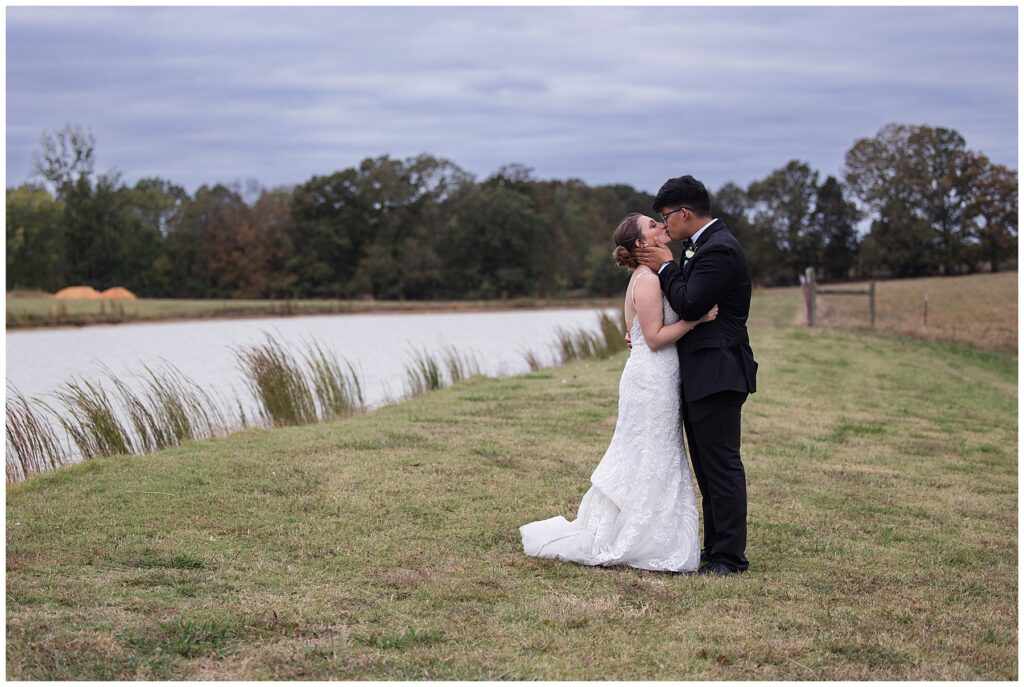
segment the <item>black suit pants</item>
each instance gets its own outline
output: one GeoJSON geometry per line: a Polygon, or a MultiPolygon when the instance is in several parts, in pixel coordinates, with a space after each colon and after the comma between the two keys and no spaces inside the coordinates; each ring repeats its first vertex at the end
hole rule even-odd
{"type": "Polygon", "coordinates": [[[747,503],[745,474],[740,455],[740,428],[741,408],[748,394],[726,390],[691,403],[682,402],[682,413],[690,458],[702,497],[704,536],[704,549],[712,563],[720,563],[734,571],[747,569],[749,564],[745,556],[747,503]]]}

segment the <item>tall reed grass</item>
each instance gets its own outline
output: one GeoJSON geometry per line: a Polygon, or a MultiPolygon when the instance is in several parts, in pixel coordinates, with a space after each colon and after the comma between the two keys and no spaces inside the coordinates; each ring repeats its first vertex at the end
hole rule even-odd
{"type": "Polygon", "coordinates": [[[408,395],[413,396],[432,391],[477,375],[481,374],[479,362],[474,356],[459,352],[453,345],[447,345],[436,357],[424,349],[410,351],[411,360],[406,364],[406,390],[408,395]]]}
{"type": "Polygon", "coordinates": [[[531,372],[535,372],[543,368],[543,364],[541,360],[535,352],[531,350],[525,350],[522,354],[531,372]]]}
{"type": "Polygon", "coordinates": [[[627,346],[624,335],[623,324],[625,320],[625,316],[621,306],[615,316],[603,311],[598,313],[598,324],[601,334],[603,342],[603,350],[606,357],[619,352],[626,350],[627,346]]]}
{"type": "Polygon", "coordinates": [[[233,423],[222,409],[223,403],[190,379],[174,366],[165,362],[162,371],[144,365],[141,377],[145,391],[137,393],[121,380],[108,371],[107,376],[118,393],[121,403],[134,430],[134,453],[145,453],[180,444],[184,441],[215,436],[227,432],[233,423]]]}
{"type": "Polygon", "coordinates": [[[49,422],[37,404],[29,401],[12,385],[8,382],[6,409],[6,479],[8,483],[20,481],[33,475],[58,467],[69,462],[68,452],[58,436],[53,425],[49,422]]]}
{"type": "Polygon", "coordinates": [[[625,349],[626,345],[620,322],[624,322],[624,317],[617,318],[603,311],[598,313],[598,331],[594,331],[583,328],[568,330],[560,328],[556,331],[556,352],[562,365],[573,361],[589,359],[603,359],[625,349]]]}
{"type": "Polygon", "coordinates": [[[57,398],[63,406],[63,413],[48,406],[69,436],[83,458],[120,454],[136,453],[130,426],[122,423],[110,394],[100,384],[87,380],[72,379],[64,384],[56,393],[57,398]]]}
{"type": "Polygon", "coordinates": [[[136,391],[106,368],[104,373],[114,391],[108,392],[101,383],[73,379],[62,386],[55,394],[63,407],[64,413],[50,407],[51,412],[70,437],[78,453],[84,458],[118,454],[144,454],[191,440],[209,438],[227,432],[234,423],[221,408],[222,403],[211,393],[202,388],[174,366],[166,362],[159,368],[143,367],[143,372],[135,376],[141,381],[141,390],[136,391]]]}
{"type": "Polygon", "coordinates": [[[276,426],[295,425],[316,422],[317,416],[315,394],[307,383],[300,364],[287,350],[282,343],[269,334],[265,334],[266,339],[264,343],[238,347],[235,351],[236,358],[251,391],[261,406],[262,419],[276,426]]]}
{"type": "Polygon", "coordinates": [[[227,431],[231,425],[214,396],[190,380],[174,366],[166,363],[162,369],[145,368],[140,378],[142,390],[136,391],[108,370],[103,370],[110,383],[109,389],[99,382],[73,378],[57,389],[53,400],[27,399],[9,385],[6,409],[7,433],[7,452],[6,469],[8,482],[20,480],[43,471],[73,462],[77,458],[85,459],[118,454],[144,454],[193,439],[208,438],[227,431]],[[58,435],[58,428],[63,431],[67,441],[66,447],[58,435]]]}
{"type": "Polygon", "coordinates": [[[426,351],[411,351],[411,361],[406,364],[406,389],[408,394],[412,396],[438,389],[443,386],[442,364],[426,351]]]}
{"type": "Polygon", "coordinates": [[[328,419],[350,415],[365,409],[365,400],[359,375],[350,362],[341,360],[331,352],[324,349],[320,343],[314,340],[308,344],[305,356],[309,377],[312,381],[315,395],[319,402],[322,419],[328,419]]]}
{"type": "Polygon", "coordinates": [[[598,335],[585,329],[569,330],[558,328],[556,332],[556,350],[561,364],[567,364],[574,361],[599,357],[599,343],[600,339],[598,335]]]}
{"type": "Polygon", "coordinates": [[[145,366],[133,386],[104,368],[106,383],[74,378],[57,389],[50,401],[26,398],[9,385],[6,407],[6,481],[16,481],[82,459],[119,454],[144,454],[194,439],[208,438],[253,425],[297,424],[325,420],[361,411],[366,407],[361,384],[353,365],[340,360],[317,342],[308,343],[301,360],[290,354],[279,341],[268,335],[265,343],[235,351],[260,408],[256,417],[247,417],[242,400],[236,397],[232,405],[216,394],[201,387],[168,362],[157,368],[145,366]],[[66,444],[61,442],[60,431],[66,436],[66,444]]]}
{"type": "Polygon", "coordinates": [[[448,345],[444,350],[442,354],[443,358],[450,382],[454,384],[465,379],[482,374],[479,363],[475,356],[467,353],[461,353],[453,345],[448,345]]]}
{"type": "Polygon", "coordinates": [[[357,373],[350,363],[342,361],[316,341],[307,344],[307,350],[301,360],[290,353],[283,343],[270,334],[265,334],[265,342],[236,348],[235,355],[249,386],[261,408],[262,420],[276,426],[306,424],[359,412],[365,408],[362,386],[357,373]]]}

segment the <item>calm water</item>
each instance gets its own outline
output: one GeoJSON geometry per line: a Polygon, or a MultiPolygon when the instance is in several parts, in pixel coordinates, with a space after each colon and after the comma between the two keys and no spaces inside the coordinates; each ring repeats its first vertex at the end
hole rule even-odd
{"type": "Polygon", "coordinates": [[[295,354],[306,349],[302,343],[314,338],[353,364],[360,373],[366,400],[373,407],[401,397],[405,392],[405,367],[414,349],[438,353],[448,345],[474,357],[483,373],[493,377],[528,372],[523,352],[531,350],[546,364],[553,363],[557,327],[598,329],[596,309],[520,311],[484,313],[352,315],[128,324],[79,328],[15,331],[6,333],[6,378],[26,396],[48,395],[72,376],[101,381],[104,365],[128,383],[144,363],[153,366],[166,359],[193,380],[230,400],[237,396],[248,409],[254,403],[243,380],[231,347],[262,342],[266,331],[286,342],[295,354]]]}

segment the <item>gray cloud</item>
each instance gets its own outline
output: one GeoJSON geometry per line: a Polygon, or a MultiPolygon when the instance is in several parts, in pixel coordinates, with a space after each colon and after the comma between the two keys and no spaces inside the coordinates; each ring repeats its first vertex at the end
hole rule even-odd
{"type": "Polygon", "coordinates": [[[7,184],[26,180],[41,132],[70,122],[90,126],[97,135],[99,167],[117,167],[128,180],[159,174],[193,189],[201,184],[253,177],[268,185],[297,183],[383,153],[399,157],[427,152],[448,158],[481,177],[512,161],[532,166],[540,177],[578,177],[590,183],[627,183],[652,191],[668,176],[692,171],[714,187],[731,180],[744,184],[797,157],[826,174],[836,174],[851,143],[893,121],[951,126],[996,161],[1017,167],[1017,8],[774,8],[424,8],[9,7],[7,11],[7,184]]]}

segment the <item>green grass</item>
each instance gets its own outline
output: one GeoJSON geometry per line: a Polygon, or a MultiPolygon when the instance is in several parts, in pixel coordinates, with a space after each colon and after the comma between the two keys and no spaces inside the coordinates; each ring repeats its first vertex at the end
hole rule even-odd
{"type": "Polygon", "coordinates": [[[473,378],[377,411],[334,422],[243,433],[174,447],[150,455],[101,458],[34,477],[7,490],[7,677],[13,679],[361,679],[1014,680],[1017,676],[1017,361],[1014,355],[840,331],[795,329],[797,290],[756,294],[751,328],[761,388],[744,409],[744,461],[748,472],[750,573],[725,579],[706,579],[624,569],[596,569],[527,558],[521,552],[517,526],[559,513],[571,518],[614,429],[622,353],[512,378],[473,378]]]}

